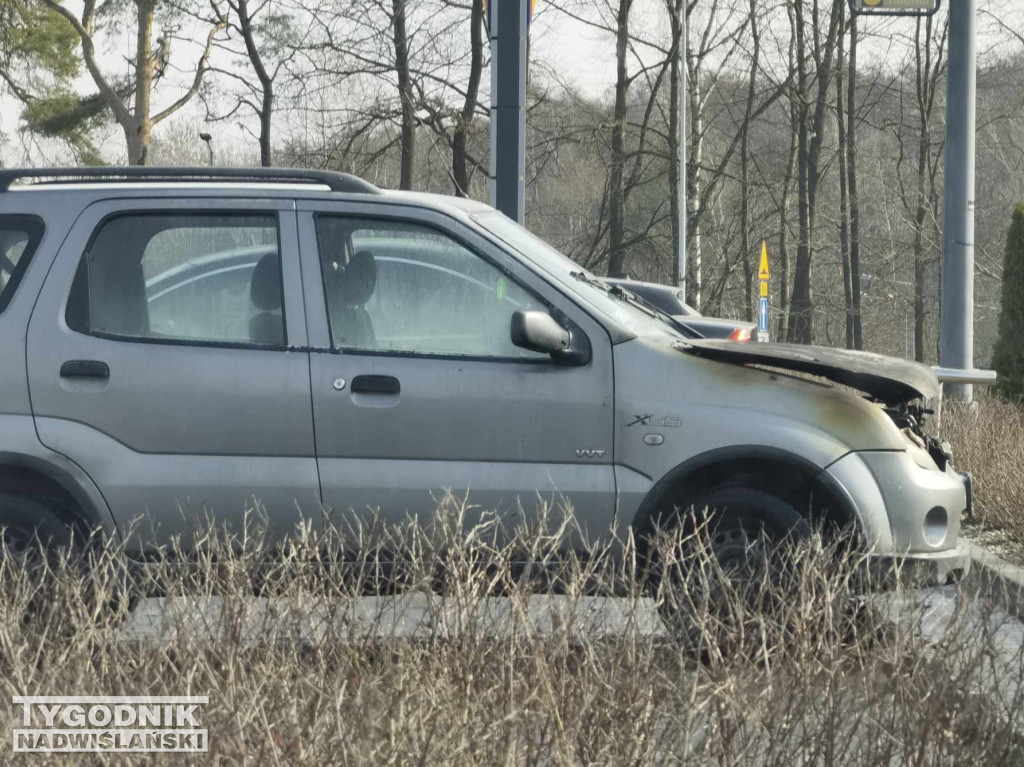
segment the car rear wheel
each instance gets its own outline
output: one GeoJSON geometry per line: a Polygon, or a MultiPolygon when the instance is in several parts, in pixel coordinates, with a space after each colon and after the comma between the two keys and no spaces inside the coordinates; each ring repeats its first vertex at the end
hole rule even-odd
{"type": "Polygon", "coordinates": [[[13,494],[0,494],[0,521],[2,548],[0,554],[7,560],[20,562],[28,566],[42,562],[49,553],[73,544],[75,538],[73,528],[62,520],[60,516],[48,505],[38,500],[13,494]]]}
{"type": "Polygon", "coordinates": [[[61,573],[70,572],[81,578],[81,583],[75,587],[87,611],[103,623],[118,622],[131,610],[135,597],[124,564],[116,557],[90,557],[92,541],[85,541],[79,530],[53,504],[41,499],[0,492],[0,556],[9,576],[27,571],[35,593],[26,605],[31,614],[53,608],[47,582],[42,571],[47,568],[61,573]]]}

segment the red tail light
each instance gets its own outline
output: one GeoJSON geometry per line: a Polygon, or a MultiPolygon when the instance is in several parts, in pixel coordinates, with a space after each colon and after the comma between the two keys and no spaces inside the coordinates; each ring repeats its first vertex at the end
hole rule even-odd
{"type": "Polygon", "coordinates": [[[751,342],[751,330],[744,328],[738,328],[732,332],[728,338],[729,341],[744,342],[751,342]]]}

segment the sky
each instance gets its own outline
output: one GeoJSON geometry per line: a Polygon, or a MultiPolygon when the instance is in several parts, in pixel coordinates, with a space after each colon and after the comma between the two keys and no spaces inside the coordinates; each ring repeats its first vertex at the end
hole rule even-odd
{"type": "MultiPolygon", "coordinates": [[[[590,98],[610,98],[615,76],[614,39],[610,32],[596,27],[614,16],[607,0],[587,4],[574,0],[560,0],[563,8],[575,3],[592,22],[587,23],[542,0],[537,0],[534,22],[531,31],[531,54],[535,72],[544,69],[590,98]]],[[[239,126],[237,120],[204,124],[204,107],[196,100],[171,121],[156,129],[157,138],[164,131],[203,130],[212,134],[214,148],[244,146],[256,153],[255,138],[239,126]]],[[[874,59],[895,65],[908,54],[907,41],[913,33],[915,22],[911,19],[891,19],[881,22],[872,22],[867,29],[872,38],[862,48],[861,61],[868,62],[874,59]]],[[[50,147],[33,146],[33,155],[27,155],[18,133],[20,105],[9,97],[0,96],[0,131],[6,139],[0,149],[0,158],[7,164],[61,160],[60,152],[50,147]]],[[[979,49],[984,56],[1000,50],[998,41],[1007,37],[995,33],[995,17],[1024,32],[1016,0],[980,0],[982,13],[979,49]]],[[[663,0],[636,0],[631,18],[632,29],[638,37],[663,42],[668,36],[663,0]]],[[[199,40],[204,34],[199,24],[194,22],[182,26],[178,33],[183,39],[175,41],[172,62],[181,69],[174,76],[179,84],[187,80],[190,65],[198,56],[199,40]]],[[[125,72],[133,41],[127,33],[122,39],[113,40],[100,56],[101,66],[108,73],[125,72]]],[[[101,149],[113,161],[123,152],[123,137],[113,125],[100,140],[101,149]]],[[[657,55],[656,50],[640,46],[638,54],[642,60],[653,61],[657,55]]],[[[95,88],[87,74],[78,83],[81,92],[94,92],[95,88]]],[[[696,45],[701,18],[694,18],[690,39],[696,45]]],[[[214,63],[226,64],[229,58],[221,52],[214,63]]],[[[81,8],[79,0],[73,0],[67,4],[75,10],[81,8]]],[[[157,107],[165,95],[169,90],[157,94],[157,107]]],[[[766,47],[773,45],[769,31],[766,47]]],[[[702,6],[698,5],[696,16],[700,16],[702,6]]]]}

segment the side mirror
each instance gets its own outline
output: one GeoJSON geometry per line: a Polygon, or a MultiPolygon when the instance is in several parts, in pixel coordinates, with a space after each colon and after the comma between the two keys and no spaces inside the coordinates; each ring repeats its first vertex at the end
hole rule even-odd
{"type": "Polygon", "coordinates": [[[590,354],[589,344],[582,334],[578,336],[565,328],[553,317],[546,312],[517,310],[512,316],[510,330],[511,341],[515,346],[532,351],[549,354],[556,363],[566,365],[582,365],[589,362],[590,354]],[[582,342],[578,341],[578,337],[582,338],[582,342]]]}

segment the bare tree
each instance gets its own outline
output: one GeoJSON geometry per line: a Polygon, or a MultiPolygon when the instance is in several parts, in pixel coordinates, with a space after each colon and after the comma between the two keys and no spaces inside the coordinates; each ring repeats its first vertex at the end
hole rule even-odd
{"type": "Polygon", "coordinates": [[[905,128],[903,90],[907,77],[900,78],[900,119],[895,123],[899,154],[896,170],[901,202],[910,220],[913,234],[913,277],[914,355],[917,361],[925,361],[925,329],[928,312],[927,292],[928,272],[937,265],[938,255],[933,251],[928,253],[927,231],[937,232],[939,196],[937,181],[943,142],[933,138],[932,124],[935,117],[936,99],[946,72],[944,52],[948,28],[948,18],[936,29],[932,17],[917,21],[914,41],[913,90],[913,113],[916,123],[908,132],[905,128]],[[916,143],[910,183],[904,177],[907,139],[916,143]]]}
{"type": "Polygon", "coordinates": [[[749,137],[754,107],[757,95],[757,81],[759,72],[761,51],[761,38],[758,23],[758,12],[756,0],[750,0],[748,19],[752,49],[745,110],[741,131],[740,163],[741,167],[740,182],[741,203],[740,208],[741,246],[744,280],[744,316],[749,321],[754,318],[754,278],[753,255],[750,240],[750,158],[749,137]]]}
{"type": "Polygon", "coordinates": [[[613,277],[625,275],[625,263],[626,253],[623,245],[625,238],[624,226],[625,204],[624,178],[626,149],[625,140],[628,94],[632,79],[628,71],[629,17],[634,0],[618,0],[616,16],[616,76],[611,138],[610,144],[611,158],[608,183],[609,215],[608,274],[613,277]]]}
{"type": "Polygon", "coordinates": [[[406,27],[406,0],[392,0],[392,15],[391,19],[394,45],[395,72],[397,78],[401,120],[401,155],[400,188],[404,190],[412,189],[416,146],[416,113],[415,97],[410,75],[409,42],[406,27]]]}
{"type": "MultiPolygon", "coordinates": [[[[668,116],[667,145],[669,193],[672,233],[673,256],[680,252],[680,185],[682,181],[679,158],[680,154],[680,108],[684,81],[683,76],[684,72],[680,54],[683,29],[689,26],[685,23],[697,1],[665,0],[670,25],[671,47],[668,54],[671,59],[668,116]]],[[[681,282],[679,258],[673,257],[672,282],[676,286],[681,282]]],[[[688,209],[684,214],[689,215],[688,209]]]]}
{"type": "Polygon", "coordinates": [[[847,143],[845,159],[849,205],[849,226],[850,234],[848,272],[850,299],[847,313],[852,316],[853,349],[863,349],[863,328],[861,306],[862,299],[860,250],[861,234],[857,160],[858,156],[857,131],[859,118],[857,108],[857,58],[859,39],[859,28],[857,15],[852,15],[850,21],[850,35],[846,107],[847,111],[846,123],[847,143]]]}
{"type": "Polygon", "coordinates": [[[261,166],[273,166],[273,121],[277,97],[277,84],[282,73],[292,61],[302,42],[297,32],[294,17],[277,6],[275,0],[226,0],[229,10],[227,29],[229,39],[219,43],[220,47],[239,58],[243,56],[251,72],[236,68],[216,68],[212,70],[216,75],[227,79],[241,90],[241,95],[235,96],[235,104],[225,113],[218,115],[208,108],[207,119],[213,121],[230,119],[243,109],[251,111],[257,119],[261,166]],[[237,50],[235,38],[241,42],[242,51],[237,50]]]}
{"type": "Polygon", "coordinates": [[[800,233],[788,319],[787,340],[810,344],[813,340],[812,267],[814,251],[813,235],[821,171],[820,167],[832,78],[834,73],[840,25],[841,10],[846,0],[831,0],[826,34],[822,37],[820,23],[820,0],[810,0],[811,23],[806,25],[805,0],[793,0],[796,24],[798,93],[800,101],[798,136],[798,196],[800,233]],[[808,70],[810,64],[813,68],[813,78],[808,70]],[[811,40],[806,40],[809,31],[811,40]]]}
{"type": "MultiPolygon", "coordinates": [[[[689,131],[690,135],[687,169],[687,200],[691,210],[688,216],[687,238],[688,284],[687,295],[691,303],[699,310],[702,304],[703,260],[702,236],[706,207],[718,190],[722,175],[737,147],[738,142],[733,142],[725,158],[727,163],[710,172],[710,178],[705,179],[704,155],[707,137],[713,121],[708,119],[707,111],[715,92],[719,79],[727,69],[740,44],[740,33],[745,28],[746,16],[737,12],[737,4],[733,2],[722,4],[721,0],[712,0],[705,10],[704,22],[699,31],[697,46],[688,50],[687,63],[688,73],[687,86],[689,131]]],[[[690,13],[695,4],[688,9],[688,19],[692,17],[690,13]]]]}
{"type": "MultiPolygon", "coordinates": [[[[855,348],[853,293],[851,276],[850,255],[849,154],[848,117],[851,113],[849,95],[844,89],[845,43],[845,30],[839,35],[836,86],[836,116],[837,128],[840,201],[840,256],[843,281],[845,313],[845,339],[848,350],[855,348]]],[[[840,8],[841,24],[845,26],[845,10],[840,8]]]]}
{"type": "MultiPolygon", "coordinates": [[[[802,116],[802,108],[796,92],[796,86],[792,81],[788,90],[789,104],[788,110],[789,136],[787,160],[780,193],[778,197],[779,235],[779,314],[776,333],[776,339],[784,339],[788,322],[789,298],[789,255],[790,211],[793,188],[793,179],[796,172],[799,143],[799,122],[802,116]]],[[[798,66],[796,56],[796,21],[795,10],[791,4],[787,4],[787,16],[791,32],[789,37],[787,62],[791,79],[795,77],[798,66]]]]}
{"type": "Polygon", "coordinates": [[[479,105],[479,92],[484,62],[483,47],[483,32],[484,24],[483,3],[477,0],[471,0],[469,30],[471,58],[469,75],[462,106],[458,116],[452,139],[452,170],[456,196],[468,196],[470,184],[472,162],[469,157],[468,142],[470,128],[479,105]]]}

